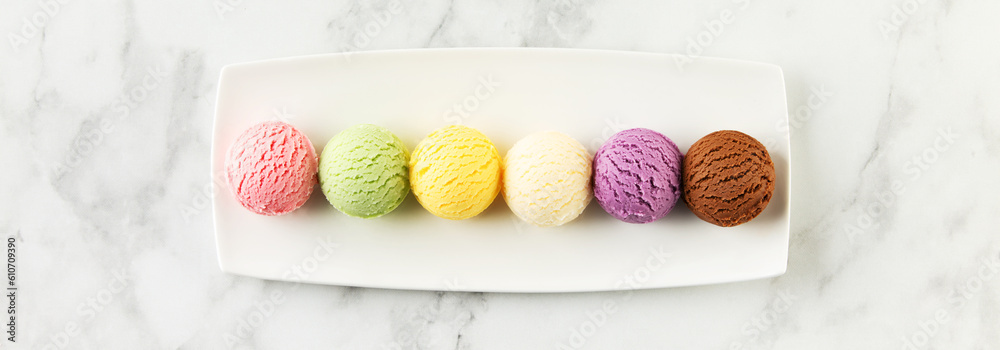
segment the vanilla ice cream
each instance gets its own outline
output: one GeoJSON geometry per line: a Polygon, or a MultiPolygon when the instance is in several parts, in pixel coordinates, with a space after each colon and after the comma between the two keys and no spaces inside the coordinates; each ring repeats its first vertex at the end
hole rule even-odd
{"type": "Polygon", "coordinates": [[[582,213],[592,198],[590,181],[592,172],[591,157],[580,143],[567,135],[556,132],[541,132],[524,137],[513,145],[504,158],[503,181],[503,196],[509,208],[521,219],[534,225],[544,227],[561,225],[571,221],[582,213]]]}

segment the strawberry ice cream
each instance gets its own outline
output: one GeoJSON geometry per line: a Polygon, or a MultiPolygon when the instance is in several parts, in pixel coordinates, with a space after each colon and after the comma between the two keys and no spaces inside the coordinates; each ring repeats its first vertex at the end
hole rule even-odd
{"type": "Polygon", "coordinates": [[[317,182],[317,156],[313,146],[306,136],[287,123],[271,121],[254,125],[241,134],[232,145],[227,154],[225,168],[228,185],[239,203],[254,213],[271,216],[285,214],[298,208],[306,202],[317,182]]]}

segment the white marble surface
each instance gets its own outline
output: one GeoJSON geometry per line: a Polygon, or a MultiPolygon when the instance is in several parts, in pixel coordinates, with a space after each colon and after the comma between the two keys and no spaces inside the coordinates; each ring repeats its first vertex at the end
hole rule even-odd
{"type": "Polygon", "coordinates": [[[529,348],[804,349],[1000,349],[1000,175],[1000,2],[989,0],[804,1],[752,0],[676,1],[466,1],[266,2],[257,0],[40,2],[4,0],[0,21],[6,44],[0,50],[0,180],[0,230],[18,241],[18,322],[16,347],[35,349],[257,348],[266,349],[514,349],[529,348]],[[229,63],[306,54],[377,49],[468,46],[544,46],[689,53],[776,63],[784,68],[793,133],[792,235],[787,274],[778,278],[729,284],[620,293],[541,294],[439,293],[300,285],[227,275],[218,270],[208,200],[210,138],[217,78],[221,67],[229,63]]]}

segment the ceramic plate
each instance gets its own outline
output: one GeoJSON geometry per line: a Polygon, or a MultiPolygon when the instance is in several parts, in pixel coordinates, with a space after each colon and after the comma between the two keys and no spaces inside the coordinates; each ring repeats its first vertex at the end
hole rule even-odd
{"type": "Polygon", "coordinates": [[[221,70],[212,151],[212,174],[216,182],[214,201],[215,234],[221,268],[224,272],[261,278],[323,284],[401,289],[500,292],[568,292],[655,288],[707,284],[771,277],[784,273],[788,254],[790,159],[785,92],[781,69],[775,65],[729,60],[631,52],[558,49],[496,48],[488,49],[427,49],[318,55],[230,65],[221,70]],[[766,144],[776,167],[777,178],[773,200],[757,219],[735,228],[721,228],[699,220],[681,202],[668,216],[651,224],[625,224],[606,214],[594,200],[577,220],[557,228],[537,228],[517,220],[500,196],[481,216],[461,221],[442,220],[423,210],[411,194],[396,211],[377,219],[356,219],[340,213],[327,203],[318,186],[307,204],[291,214],[275,217],[258,216],[241,207],[222,183],[224,158],[230,144],[247,127],[266,120],[285,120],[304,132],[319,151],[336,132],[358,123],[379,124],[395,132],[411,150],[430,131],[453,123],[475,127],[491,138],[502,154],[521,137],[537,131],[560,131],[577,139],[593,153],[611,134],[630,127],[646,127],[672,137],[684,153],[700,137],[720,129],[741,130],[766,144]]]}

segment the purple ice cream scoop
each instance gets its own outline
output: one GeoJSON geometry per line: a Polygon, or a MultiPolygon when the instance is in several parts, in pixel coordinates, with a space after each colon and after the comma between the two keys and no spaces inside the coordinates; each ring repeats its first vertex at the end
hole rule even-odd
{"type": "Polygon", "coordinates": [[[667,137],[655,131],[642,128],[635,128],[618,132],[603,144],[595,155],[593,166],[594,173],[593,184],[595,198],[604,210],[619,220],[630,223],[649,223],[661,218],[670,212],[682,195],[681,176],[682,154],[676,145],[667,137]]]}

